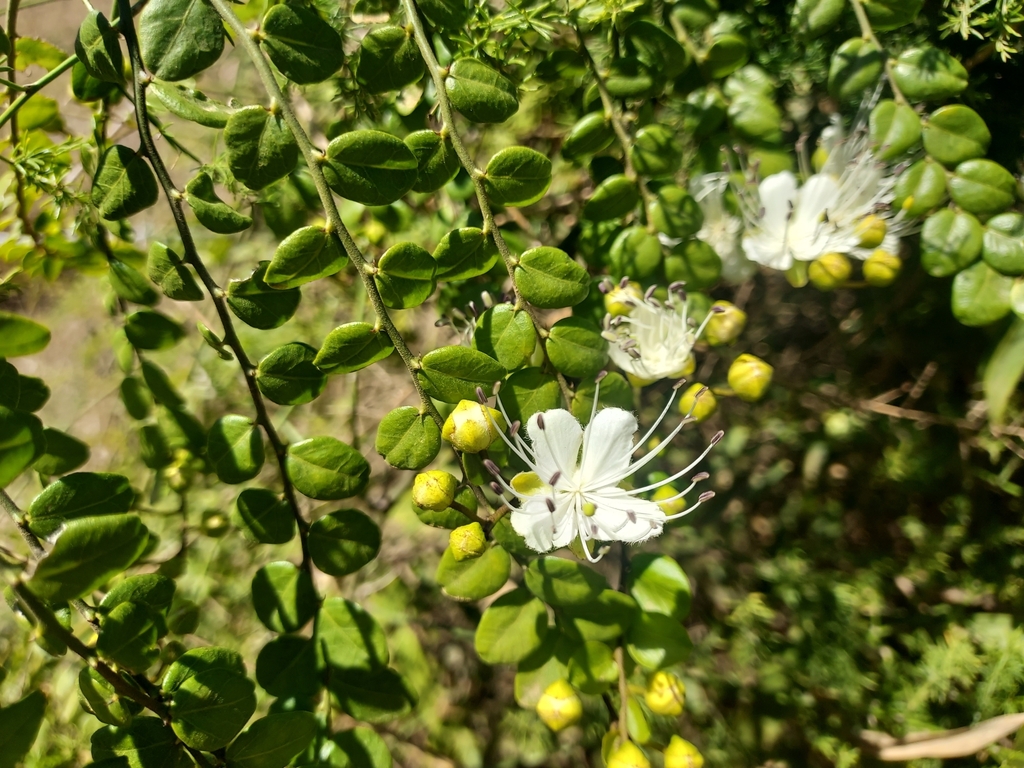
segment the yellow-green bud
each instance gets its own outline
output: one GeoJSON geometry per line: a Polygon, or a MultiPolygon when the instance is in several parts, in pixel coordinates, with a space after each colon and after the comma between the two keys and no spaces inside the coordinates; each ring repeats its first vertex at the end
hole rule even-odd
{"type": "Polygon", "coordinates": [[[441,511],[449,507],[454,499],[458,484],[457,479],[450,473],[439,470],[432,470],[416,474],[414,481],[412,495],[413,502],[419,507],[435,511],[441,511]]]}
{"type": "Polygon", "coordinates": [[[634,282],[630,282],[624,287],[617,285],[609,290],[604,296],[604,303],[606,312],[613,316],[629,315],[636,304],[643,301],[643,293],[639,284],[634,282]]]}
{"type": "Polygon", "coordinates": [[[684,415],[691,414],[698,423],[708,419],[717,409],[717,400],[714,394],[702,384],[698,382],[686,389],[679,400],[679,412],[684,415]]]}
{"type": "Polygon", "coordinates": [[[829,155],[828,150],[823,146],[818,145],[811,157],[812,166],[816,172],[820,172],[827,162],[829,155]]]}
{"type": "Polygon", "coordinates": [[[713,312],[708,320],[703,335],[710,345],[715,346],[730,344],[736,340],[744,329],[747,319],[747,314],[728,301],[720,300],[713,303],[712,308],[713,312]]]}
{"type": "Polygon", "coordinates": [[[557,732],[579,721],[583,713],[582,703],[579,697],[566,680],[557,680],[547,687],[537,703],[536,710],[539,717],[550,729],[557,732]]]}
{"type": "Polygon", "coordinates": [[[863,264],[863,272],[865,280],[868,284],[877,287],[884,287],[890,285],[899,274],[902,264],[898,256],[882,249],[876,249],[863,264]]]}
{"type": "Polygon", "coordinates": [[[704,764],[703,756],[694,745],[677,735],[673,735],[664,753],[664,768],[702,768],[704,764]]]}
{"type": "Polygon", "coordinates": [[[451,530],[449,541],[449,547],[453,556],[456,561],[463,561],[479,557],[486,551],[487,545],[485,534],[480,523],[475,522],[451,530]]]}
{"type": "Polygon", "coordinates": [[[498,430],[505,428],[504,419],[498,411],[472,400],[462,400],[448,417],[442,428],[442,437],[453,445],[457,450],[468,453],[478,453],[488,448],[499,436],[498,430]]]}
{"type": "Polygon", "coordinates": [[[641,749],[631,741],[626,741],[608,757],[606,768],[651,768],[651,764],[641,749]]]}
{"type": "Polygon", "coordinates": [[[852,266],[848,258],[840,253],[832,252],[824,255],[809,265],[808,270],[809,281],[822,291],[831,290],[842,286],[847,282],[852,271],[852,266]]]}
{"type": "Polygon", "coordinates": [[[650,679],[645,696],[645,701],[653,713],[675,717],[682,715],[685,699],[685,685],[679,677],[669,672],[659,671],[650,679]]]}
{"type": "Polygon", "coordinates": [[[795,261],[790,268],[786,270],[785,275],[787,281],[795,288],[801,288],[807,285],[808,281],[808,267],[807,262],[801,261],[795,261]]]}
{"type": "Polygon", "coordinates": [[[729,385],[737,396],[744,401],[751,402],[757,401],[763,396],[772,380],[773,367],[761,359],[751,354],[741,354],[733,361],[728,371],[727,378],[729,385]]]}
{"type": "Polygon", "coordinates": [[[682,496],[671,501],[664,501],[667,499],[671,499],[676,496],[680,491],[670,484],[659,487],[651,496],[651,501],[657,503],[660,509],[667,515],[675,514],[683,511],[686,506],[686,500],[682,496]]]}
{"type": "Polygon", "coordinates": [[[881,245],[887,232],[887,225],[884,219],[874,214],[869,214],[859,221],[855,228],[855,232],[859,239],[859,246],[863,248],[876,248],[881,245]]]}

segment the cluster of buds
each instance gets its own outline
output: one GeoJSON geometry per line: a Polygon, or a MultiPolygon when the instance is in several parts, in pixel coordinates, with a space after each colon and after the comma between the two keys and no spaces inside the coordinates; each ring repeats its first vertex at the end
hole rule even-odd
{"type": "Polygon", "coordinates": [[[479,453],[487,449],[499,436],[506,427],[502,413],[479,402],[468,400],[462,400],[447,418],[442,429],[442,438],[451,443],[456,450],[465,453],[479,453]]]}

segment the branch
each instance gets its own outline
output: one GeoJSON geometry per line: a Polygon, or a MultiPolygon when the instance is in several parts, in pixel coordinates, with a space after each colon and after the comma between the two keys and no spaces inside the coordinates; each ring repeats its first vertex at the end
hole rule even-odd
{"type": "MultiPolygon", "coordinates": [[[[309,572],[311,565],[307,536],[309,525],[301,514],[296,494],[286,468],[287,447],[274,427],[261,392],[256,385],[255,368],[249,359],[235,330],[232,318],[225,300],[225,293],[215,281],[200,257],[185,216],[181,193],[176,189],[155,145],[150,125],[146,103],[146,89],[152,78],[144,69],[133,22],[124,25],[123,33],[129,53],[133,75],[135,113],[143,148],[154,168],[171,210],[185,253],[186,259],[196,270],[212,299],[223,328],[225,343],[231,348],[242,371],[257,417],[272,446],[280,471],[285,496],[297,524],[302,551],[302,567],[309,572]]],[[[121,18],[132,18],[128,0],[118,0],[121,18]]]]}
{"type": "Polygon", "coordinates": [[[876,731],[861,731],[860,736],[861,745],[865,752],[882,761],[904,761],[929,758],[944,759],[974,755],[993,743],[1018,731],[1024,724],[1024,714],[1010,714],[987,719],[969,727],[941,731],[912,733],[900,738],[876,731]]]}
{"type": "Polygon", "coordinates": [[[876,46],[885,55],[885,69],[886,77],[893,92],[895,100],[901,105],[910,106],[908,101],[898,86],[893,75],[893,60],[885,53],[883,48],[872,28],[861,0],[850,0],[859,24],[863,37],[876,46]]]}
{"type": "MultiPolygon", "coordinates": [[[[522,297],[515,279],[515,271],[518,261],[505,241],[494,219],[493,211],[483,183],[484,173],[475,163],[456,128],[453,109],[445,81],[446,71],[442,71],[424,27],[414,0],[403,0],[407,15],[413,27],[414,37],[435,86],[442,123],[442,137],[446,136],[450,139],[461,164],[472,180],[483,221],[483,232],[491,236],[502,258],[510,279],[515,299],[515,306],[526,311],[532,320],[546,359],[546,331],[537,310],[522,297]]],[[[573,394],[561,372],[554,370],[566,408],[571,408],[573,394]]]]}

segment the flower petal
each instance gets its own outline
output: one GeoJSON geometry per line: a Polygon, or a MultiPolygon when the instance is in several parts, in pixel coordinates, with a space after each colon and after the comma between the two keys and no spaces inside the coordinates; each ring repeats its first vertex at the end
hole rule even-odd
{"type": "Polygon", "coordinates": [[[634,448],[633,437],[638,428],[637,421],[633,414],[620,408],[611,407],[600,410],[588,425],[584,433],[583,449],[580,470],[580,484],[586,493],[590,488],[599,488],[609,484],[616,485],[629,465],[634,448]]]}
{"type": "Polygon", "coordinates": [[[620,541],[628,543],[639,543],[662,533],[665,515],[657,504],[647,500],[630,497],[624,490],[617,488],[599,495],[588,495],[588,499],[597,507],[592,519],[599,529],[599,535],[591,538],[620,541]]]}
{"type": "Polygon", "coordinates": [[[785,230],[788,219],[797,201],[798,193],[798,184],[796,176],[787,170],[765,178],[760,184],[758,190],[763,213],[761,217],[761,223],[764,228],[773,232],[781,232],[785,230]]]}
{"type": "Polygon", "coordinates": [[[566,546],[578,533],[575,523],[575,517],[571,512],[571,502],[565,501],[551,513],[546,498],[531,498],[522,502],[520,506],[510,512],[510,521],[514,530],[522,536],[529,547],[537,552],[546,552],[558,547],[566,546]]]}
{"type": "Polygon", "coordinates": [[[548,484],[557,471],[569,478],[575,477],[578,464],[579,453],[583,438],[583,428],[571,413],[563,409],[554,409],[541,413],[535,414],[529,419],[527,430],[533,449],[536,465],[533,470],[548,484]]]}

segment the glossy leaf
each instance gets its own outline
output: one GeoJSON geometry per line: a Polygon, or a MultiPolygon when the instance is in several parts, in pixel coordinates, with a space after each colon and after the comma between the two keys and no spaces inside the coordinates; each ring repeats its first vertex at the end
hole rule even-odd
{"type": "Polygon", "coordinates": [[[692,649],[692,644],[685,630],[676,620],[662,614],[641,611],[628,631],[626,638],[626,649],[632,659],[644,668],[652,670],[663,669],[685,660],[692,649]]]}
{"type": "Polygon", "coordinates": [[[1012,205],[1016,199],[1017,182],[1013,175],[998,163],[985,159],[973,159],[960,163],[948,181],[949,194],[954,203],[966,211],[981,216],[987,216],[999,213],[1012,205]]]}
{"type": "Polygon", "coordinates": [[[284,698],[313,696],[320,690],[321,682],[317,670],[316,644],[313,639],[294,635],[284,635],[275,638],[267,643],[260,652],[256,661],[256,681],[271,695],[284,698]]]}
{"type": "MultiPolygon", "coordinates": [[[[299,155],[298,147],[293,136],[280,115],[276,115],[259,106],[250,106],[238,110],[231,115],[225,127],[223,137],[227,152],[229,168],[236,179],[252,190],[259,190],[287,175],[294,169],[299,155]]],[[[204,0],[191,0],[201,4],[204,0]]]]}
{"type": "Polygon", "coordinates": [[[138,21],[138,34],[143,62],[148,72],[161,80],[176,81],[192,77],[215,63],[222,53],[224,45],[224,28],[220,17],[208,0],[154,0],[144,7],[138,21]]]}
{"type": "Polygon", "coordinates": [[[117,83],[123,79],[123,55],[120,47],[118,33],[113,29],[105,16],[94,9],[87,16],[80,26],[75,41],[75,52],[88,73],[98,80],[117,83]]]}
{"type": "Polygon", "coordinates": [[[321,394],[328,378],[314,363],[318,351],[311,346],[298,342],[293,342],[277,348],[260,361],[256,370],[256,383],[261,392],[272,402],[283,405],[298,405],[310,402],[321,394]]]}
{"type": "Polygon", "coordinates": [[[115,144],[107,148],[100,157],[91,191],[91,201],[102,218],[111,221],[129,217],[155,204],[158,198],[157,181],[146,160],[134,150],[122,145],[115,144]]]}
{"type": "Polygon", "coordinates": [[[399,89],[421,78],[424,72],[424,63],[410,31],[397,26],[384,25],[370,30],[363,39],[359,50],[355,74],[357,82],[369,93],[380,93],[399,89]]]}
{"type": "Polygon", "coordinates": [[[256,708],[255,684],[242,674],[225,668],[217,668],[197,673],[182,682],[173,692],[170,705],[171,725],[174,732],[187,746],[204,751],[210,751],[227,746],[249,720],[256,708]]]}
{"type": "Polygon", "coordinates": [[[691,592],[688,578],[676,561],[667,556],[644,553],[632,558],[628,584],[629,592],[644,611],[664,614],[678,621],[684,620],[690,612],[691,592]]]}
{"type": "Polygon", "coordinates": [[[498,591],[508,580],[511,567],[511,557],[501,546],[496,545],[488,548],[480,557],[459,561],[452,555],[450,547],[445,549],[436,572],[435,579],[446,595],[457,600],[480,600],[498,591]]]}
{"type": "Polygon", "coordinates": [[[437,264],[437,281],[462,280],[478,276],[487,273],[495,264],[500,256],[492,239],[476,227],[464,227],[449,232],[442,237],[434,251],[433,256],[437,264]]]}
{"type": "Polygon", "coordinates": [[[185,187],[185,199],[202,225],[214,233],[223,234],[233,234],[249,228],[252,224],[252,218],[238,212],[222,201],[216,193],[212,177],[202,169],[185,187]]]}
{"type": "Polygon", "coordinates": [[[358,495],[365,488],[369,478],[369,466],[361,454],[341,441],[331,437],[316,437],[289,445],[286,463],[287,470],[297,490],[311,498],[321,500],[334,500],[358,495]]]}
{"type": "Polygon", "coordinates": [[[46,448],[43,454],[33,462],[33,468],[41,474],[50,476],[61,475],[71,472],[86,463],[90,456],[90,450],[87,444],[61,431],[46,427],[43,432],[46,448]]]}
{"type": "Polygon", "coordinates": [[[305,626],[315,616],[318,606],[318,597],[309,573],[286,561],[269,563],[257,571],[252,581],[252,591],[253,605],[260,620],[268,629],[278,633],[295,632],[305,626]]]}
{"type": "Polygon", "coordinates": [[[82,472],[65,476],[47,486],[31,503],[24,519],[34,533],[41,537],[48,537],[68,521],[86,517],[127,513],[134,501],[134,494],[127,477],[117,474],[82,472]]]}
{"type": "Polygon", "coordinates": [[[515,86],[508,78],[486,64],[474,58],[464,58],[456,61],[449,69],[445,83],[452,105],[469,120],[476,123],[501,123],[508,119],[518,111],[519,103],[515,86]]]}
{"type": "Polygon", "coordinates": [[[449,137],[442,139],[438,133],[427,129],[409,134],[404,141],[412,151],[417,161],[417,178],[412,188],[415,192],[428,193],[436,191],[453,179],[461,168],[461,163],[449,137]]]}
{"type": "Polygon", "coordinates": [[[441,433],[435,421],[427,414],[412,406],[406,406],[392,410],[381,420],[377,430],[375,449],[391,466],[401,469],[416,470],[424,468],[436,458],[441,446],[441,433]]]}
{"type": "Polygon", "coordinates": [[[297,289],[280,289],[270,287],[264,279],[271,262],[262,260],[250,276],[243,280],[232,279],[228,285],[226,301],[229,307],[236,316],[248,325],[257,329],[266,330],[279,327],[289,320],[296,310],[301,300],[301,292],[297,289]]]}
{"type": "Polygon", "coordinates": [[[513,146],[501,150],[490,159],[485,170],[484,183],[488,196],[497,204],[512,207],[526,206],[541,200],[551,183],[551,160],[537,151],[525,147],[513,146]]]}
{"type": "Polygon", "coordinates": [[[19,315],[0,311],[0,357],[8,358],[29,355],[42,350],[48,345],[51,335],[49,329],[33,320],[19,315]]]}
{"type": "Polygon", "coordinates": [[[171,728],[165,726],[159,718],[146,716],[134,718],[129,726],[122,728],[107,726],[95,731],[91,738],[91,751],[94,761],[104,761],[120,757],[125,759],[129,768],[186,768],[193,763],[186,755],[171,728]]]}
{"type": "Polygon", "coordinates": [[[331,513],[315,521],[309,530],[308,545],[314,563],[318,569],[332,576],[344,576],[357,571],[376,557],[381,546],[381,532],[377,525],[363,513],[353,509],[343,509],[331,513]]]}
{"type": "Polygon", "coordinates": [[[222,483],[237,484],[251,479],[257,475],[262,467],[265,457],[263,445],[262,434],[257,426],[251,419],[238,415],[226,415],[217,420],[211,428],[208,436],[207,449],[208,459],[222,483]]]}
{"type": "Polygon", "coordinates": [[[404,142],[390,134],[375,130],[355,130],[342,134],[330,142],[327,149],[327,163],[322,167],[328,183],[335,192],[348,199],[366,205],[387,205],[394,202],[411,190],[417,179],[418,160],[415,154],[404,142]]]}
{"type": "Polygon", "coordinates": [[[281,768],[299,754],[313,741],[318,729],[318,720],[314,714],[302,710],[270,714],[256,721],[238,736],[229,746],[225,755],[229,766],[233,768],[281,768]]]}
{"type": "Polygon", "coordinates": [[[428,299],[433,293],[436,287],[436,279],[437,263],[432,255],[420,246],[410,242],[402,242],[391,247],[383,254],[377,264],[377,270],[374,279],[384,304],[389,308],[406,309],[418,306],[428,299]]]}
{"type": "Polygon", "coordinates": [[[337,327],[328,334],[313,362],[321,370],[329,374],[338,374],[354,372],[386,358],[394,351],[394,347],[387,335],[368,323],[362,322],[353,322],[337,327]]]}
{"type": "Polygon", "coordinates": [[[301,84],[317,83],[327,79],[341,67],[344,57],[341,38],[337,31],[321,17],[315,8],[297,4],[279,4],[271,7],[264,17],[261,26],[261,44],[279,71],[292,81],[301,84]]]}
{"type": "Polygon", "coordinates": [[[234,523],[240,528],[247,539],[256,543],[271,544],[285,544],[295,536],[296,524],[289,504],[277,494],[269,490],[260,488],[247,488],[240,493],[236,500],[233,518],[234,523]]]}
{"type": "Polygon", "coordinates": [[[368,673],[355,670],[349,670],[333,674],[330,679],[329,689],[336,698],[341,709],[357,720],[372,723],[381,723],[389,721],[409,713],[416,702],[415,696],[403,678],[392,669],[385,669],[378,672],[368,673]]]}
{"type": "Polygon", "coordinates": [[[979,262],[959,272],[953,281],[951,302],[953,314],[963,324],[969,326],[982,326],[990,324],[1009,314],[1011,307],[1011,291],[1013,279],[1003,275],[993,269],[984,261],[979,262]]]}
{"type": "Polygon", "coordinates": [[[983,238],[982,226],[974,216],[965,212],[955,212],[950,209],[942,209],[925,220],[921,234],[921,263],[925,270],[934,277],[944,277],[955,273],[974,262],[981,253],[983,238]]]}
{"type": "Polygon", "coordinates": [[[183,85],[155,80],[149,87],[149,92],[167,109],[176,116],[209,128],[222,129],[227,125],[228,120],[234,109],[220,102],[210,98],[200,91],[183,85]]]}
{"type": "Polygon", "coordinates": [[[959,94],[968,86],[968,73],[961,63],[946,52],[932,46],[924,46],[905,50],[897,57],[892,73],[896,84],[910,102],[947,99],[959,94]]]}
{"type": "Polygon", "coordinates": [[[528,250],[521,255],[515,270],[515,280],[524,298],[532,304],[541,308],[559,308],[577,305],[586,298],[590,289],[590,280],[585,269],[580,266],[563,251],[549,246],[542,246],[528,250]]]}
{"type": "Polygon", "coordinates": [[[384,632],[374,618],[364,609],[357,604],[339,597],[330,597],[324,601],[317,618],[315,639],[319,656],[323,662],[334,670],[361,670],[369,672],[375,672],[385,669],[389,660],[389,653],[384,632]]]}
{"type": "Polygon", "coordinates": [[[147,263],[149,277],[169,299],[181,301],[202,301],[204,294],[197,284],[194,277],[178,254],[162,243],[154,242],[150,247],[147,263]]]}
{"type": "Polygon", "coordinates": [[[1009,212],[992,217],[986,224],[983,237],[982,256],[986,263],[1004,275],[1024,275],[1024,215],[1014,212],[1009,212]]]}
{"type": "Polygon", "coordinates": [[[602,370],[608,363],[607,342],[601,335],[601,331],[593,322],[575,317],[568,317],[558,321],[550,329],[546,350],[551,364],[564,375],[576,378],[592,377],[602,370]]]}
{"type": "Polygon", "coordinates": [[[608,586],[606,579],[591,568],[572,560],[545,555],[531,562],[524,575],[525,585],[534,595],[551,605],[556,606],[580,605],[595,600],[608,586]]]}
{"type": "Polygon", "coordinates": [[[28,413],[0,406],[0,488],[5,487],[45,452],[45,437],[42,425],[39,419],[28,413]]]}
{"type": "Polygon", "coordinates": [[[526,424],[533,414],[562,406],[561,392],[556,378],[552,375],[545,373],[539,368],[525,368],[513,372],[503,384],[499,396],[510,419],[526,424]]]}
{"type": "Polygon", "coordinates": [[[541,645],[548,630],[548,616],[543,603],[524,588],[520,587],[503,595],[493,602],[482,615],[476,631],[474,644],[480,658],[488,664],[516,663],[526,658],[541,645]]]}
{"type": "Polygon", "coordinates": [[[151,310],[141,310],[130,314],[125,319],[125,333],[133,347],[142,350],[156,350],[169,349],[178,343],[184,336],[184,331],[179,324],[161,313],[151,310]]]}
{"type": "Polygon", "coordinates": [[[46,714],[47,704],[46,696],[40,691],[34,690],[18,701],[5,707],[0,707],[0,744],[4,745],[0,757],[0,768],[15,768],[26,757],[34,742],[42,722],[46,714]]]}
{"type": "Polygon", "coordinates": [[[991,134],[983,119],[973,110],[963,105],[955,104],[942,107],[931,114],[925,123],[923,130],[923,142],[925,151],[929,156],[948,167],[954,167],[967,160],[982,156],[986,153],[991,140],[991,134]]]}
{"type": "Polygon", "coordinates": [[[534,352],[537,342],[537,333],[529,313],[521,309],[516,309],[510,304],[500,304],[483,312],[477,320],[473,341],[473,346],[485,354],[495,359],[507,370],[513,370],[526,364],[534,352]]]}
{"type": "Polygon", "coordinates": [[[506,370],[492,358],[481,352],[463,347],[449,346],[433,350],[422,357],[420,369],[415,374],[426,392],[434,398],[451,403],[457,403],[465,399],[476,399],[476,387],[482,387],[485,392],[489,392],[494,383],[504,378],[506,370]]]}

